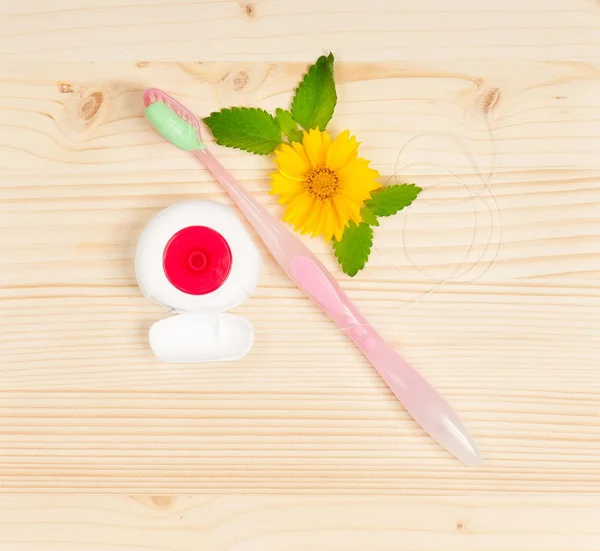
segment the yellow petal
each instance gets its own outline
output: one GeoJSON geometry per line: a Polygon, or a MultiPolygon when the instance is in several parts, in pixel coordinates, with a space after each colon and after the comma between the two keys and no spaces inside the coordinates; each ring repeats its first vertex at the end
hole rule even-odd
{"type": "Polygon", "coordinates": [[[310,168],[310,166],[306,157],[301,155],[295,148],[287,144],[283,144],[275,151],[276,157],[275,161],[278,166],[279,170],[286,178],[294,180],[303,181],[310,168]]]}
{"type": "Polygon", "coordinates": [[[335,214],[333,206],[329,200],[323,207],[322,213],[322,217],[323,223],[322,222],[321,232],[326,242],[330,242],[335,232],[335,214]]]}
{"type": "Polygon", "coordinates": [[[348,211],[347,204],[342,195],[338,195],[332,199],[332,202],[337,216],[341,225],[346,224],[350,216],[348,211]]]}
{"type": "Polygon", "coordinates": [[[322,235],[325,240],[341,239],[345,229],[351,221],[361,223],[360,209],[373,190],[380,188],[377,171],[369,167],[369,161],[358,157],[358,144],[348,131],[343,132],[333,142],[328,133],[314,129],[304,133],[302,143],[295,142],[291,145],[282,145],[276,152],[277,171],[271,175],[272,185],[271,193],[279,195],[279,201],[286,205],[284,220],[294,225],[296,230],[313,236],[322,235]],[[336,195],[329,199],[316,199],[307,188],[306,176],[315,167],[324,167],[334,170],[339,180],[339,189],[335,190],[336,195]]]}
{"type": "Polygon", "coordinates": [[[339,135],[338,135],[329,148],[326,160],[326,166],[332,170],[336,171],[342,168],[357,157],[358,145],[354,136],[350,138],[350,134],[348,130],[346,130],[339,135]]]}
{"type": "Polygon", "coordinates": [[[381,177],[378,171],[369,167],[369,161],[363,158],[355,158],[336,171],[337,174],[341,181],[354,178],[359,178],[363,180],[373,180],[381,177]]]}
{"type": "Polygon", "coordinates": [[[341,219],[332,200],[331,207],[331,221],[330,219],[332,236],[337,240],[341,239],[343,232],[345,228],[345,223],[341,219]]]}
{"type": "Polygon", "coordinates": [[[344,231],[347,226],[348,225],[343,225],[341,224],[335,228],[335,231],[334,236],[337,241],[341,240],[343,236],[344,231]]]}
{"type": "Polygon", "coordinates": [[[310,213],[301,229],[301,233],[306,234],[311,233],[313,238],[318,234],[317,230],[320,218],[322,206],[322,202],[319,200],[314,200],[311,209],[310,213]]]}
{"type": "Polygon", "coordinates": [[[360,210],[361,204],[357,204],[356,202],[350,200],[342,195],[338,195],[335,199],[336,207],[342,221],[346,224],[350,219],[359,224],[362,220],[360,216],[360,210]]]}
{"type": "Polygon", "coordinates": [[[304,184],[295,180],[290,180],[278,172],[276,172],[270,175],[272,181],[270,194],[279,195],[279,203],[283,204],[288,203],[296,197],[305,191],[304,184]]]}
{"type": "Polygon", "coordinates": [[[341,186],[339,193],[351,201],[360,204],[369,199],[370,195],[370,187],[362,185],[350,185],[346,184],[341,186]]]}
{"type": "Polygon", "coordinates": [[[322,235],[326,241],[328,241],[327,232],[327,228],[329,217],[329,209],[330,200],[322,200],[321,203],[320,215],[319,219],[316,224],[315,229],[315,234],[322,235]]]}
{"type": "Polygon", "coordinates": [[[310,161],[308,157],[305,149],[302,143],[296,142],[292,142],[292,144],[291,145],[298,155],[302,158],[305,163],[307,167],[310,167],[310,161]]]}
{"type": "Polygon", "coordinates": [[[333,201],[335,208],[333,209],[336,217],[335,236],[336,240],[340,240],[342,237],[345,229],[349,224],[349,213],[346,207],[346,203],[341,196],[340,196],[333,201]]]}
{"type": "Polygon", "coordinates": [[[350,213],[350,218],[357,224],[361,224],[362,220],[360,213],[360,207],[363,205],[357,205],[354,203],[351,204],[350,213]]]}
{"type": "Polygon", "coordinates": [[[338,176],[340,179],[340,193],[355,203],[361,204],[369,198],[372,191],[381,187],[376,178],[380,175],[378,172],[372,169],[368,168],[368,162],[363,159],[357,159],[346,165],[343,171],[338,171],[338,176]]]}
{"type": "Polygon", "coordinates": [[[314,212],[317,202],[314,198],[307,194],[303,194],[289,204],[296,210],[296,230],[303,231],[314,212]]]}
{"type": "Polygon", "coordinates": [[[323,151],[324,155],[322,159],[323,166],[326,162],[327,155],[332,144],[332,140],[331,136],[326,132],[323,132],[322,135],[323,151]]]}
{"type": "Polygon", "coordinates": [[[331,144],[331,138],[327,132],[322,132],[317,129],[312,129],[308,132],[304,132],[303,139],[303,145],[312,167],[324,166],[326,161],[328,151],[331,144]]]}

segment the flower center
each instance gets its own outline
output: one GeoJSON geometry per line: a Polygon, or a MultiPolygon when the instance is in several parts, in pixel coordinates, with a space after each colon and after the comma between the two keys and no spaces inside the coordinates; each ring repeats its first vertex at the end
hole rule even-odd
{"type": "Polygon", "coordinates": [[[339,178],[334,171],[326,167],[320,167],[315,168],[309,172],[306,178],[306,189],[309,194],[318,199],[323,200],[329,199],[337,195],[340,186],[339,182],[339,178]]]}

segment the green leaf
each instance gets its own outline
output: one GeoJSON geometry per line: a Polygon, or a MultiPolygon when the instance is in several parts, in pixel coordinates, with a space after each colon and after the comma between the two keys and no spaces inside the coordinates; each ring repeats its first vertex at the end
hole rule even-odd
{"type": "Polygon", "coordinates": [[[400,185],[395,185],[384,187],[379,190],[372,193],[370,199],[365,202],[365,207],[372,211],[377,216],[389,216],[394,214],[411,204],[420,192],[421,188],[413,184],[404,184],[400,185]]]}
{"type": "Polygon", "coordinates": [[[303,134],[301,130],[299,130],[296,122],[289,111],[277,107],[276,112],[276,120],[283,132],[291,142],[302,142],[303,134]]]}
{"type": "Polygon", "coordinates": [[[291,107],[291,112],[294,119],[306,130],[317,128],[324,130],[332,116],[336,105],[337,98],[333,70],[334,57],[330,52],[329,56],[321,56],[314,65],[310,67],[296,90],[291,107]]]}
{"type": "Polygon", "coordinates": [[[266,155],[274,151],[276,147],[282,143],[281,129],[273,116],[263,109],[235,107],[212,113],[204,121],[211,131],[216,140],[217,144],[248,151],[257,154],[266,155]]]}
{"type": "Polygon", "coordinates": [[[361,209],[360,214],[361,217],[364,222],[371,226],[379,226],[379,223],[377,217],[374,212],[371,208],[366,207],[361,209]]]}
{"type": "Polygon", "coordinates": [[[371,227],[365,223],[361,223],[357,226],[354,222],[350,222],[350,225],[346,228],[340,241],[333,241],[333,247],[338,261],[345,273],[352,277],[356,275],[359,271],[363,269],[368,259],[372,245],[373,239],[373,232],[371,227]]]}

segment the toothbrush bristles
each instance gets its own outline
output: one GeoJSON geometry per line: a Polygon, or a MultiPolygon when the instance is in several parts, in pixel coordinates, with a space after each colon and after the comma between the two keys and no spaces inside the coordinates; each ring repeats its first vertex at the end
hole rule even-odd
{"type": "Polygon", "coordinates": [[[161,102],[168,106],[175,114],[197,129],[197,119],[187,110],[173,100],[168,96],[157,90],[158,91],[152,91],[148,96],[151,103],[161,102]]]}

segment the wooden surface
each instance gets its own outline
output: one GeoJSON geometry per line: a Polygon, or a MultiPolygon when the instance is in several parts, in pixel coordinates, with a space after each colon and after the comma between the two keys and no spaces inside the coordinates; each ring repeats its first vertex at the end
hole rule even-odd
{"type": "MultiPolygon", "coordinates": [[[[600,221],[600,3],[592,0],[507,0],[503,2],[374,0],[226,1],[23,0],[0,3],[0,492],[30,494],[1,499],[0,541],[7,550],[72,550],[363,550],[598,550],[600,497],[600,221]],[[462,467],[422,433],[354,348],[283,275],[264,250],[265,272],[256,294],[235,310],[254,322],[257,344],[243,362],[168,367],[153,360],[145,337],[149,325],[166,314],[139,294],[131,264],[137,236],[153,214],[178,200],[200,197],[230,202],[193,159],[163,142],[144,120],[140,94],[146,86],[163,87],[202,115],[229,105],[285,106],[306,64],[330,49],[335,53],[339,101],[331,130],[352,129],[382,177],[413,181],[426,189],[406,215],[387,220],[377,230],[370,266],[352,280],[340,273],[327,246],[315,240],[308,242],[378,329],[447,397],[464,418],[481,447],[486,463],[476,471],[462,467]],[[100,497],[36,497],[58,493],[124,494],[100,497]]],[[[277,216],[282,211],[267,194],[271,160],[215,147],[220,160],[277,216]]]]}
{"type": "Polygon", "coordinates": [[[530,496],[511,498],[497,496],[449,498],[392,497],[260,496],[101,496],[5,497],[1,502],[0,547],[12,551],[68,550],[73,551],[195,551],[202,549],[213,551],[328,551],[334,550],[353,551],[441,550],[524,551],[597,551],[600,532],[597,520],[600,501],[596,498],[584,497],[545,498],[530,496]]]}

